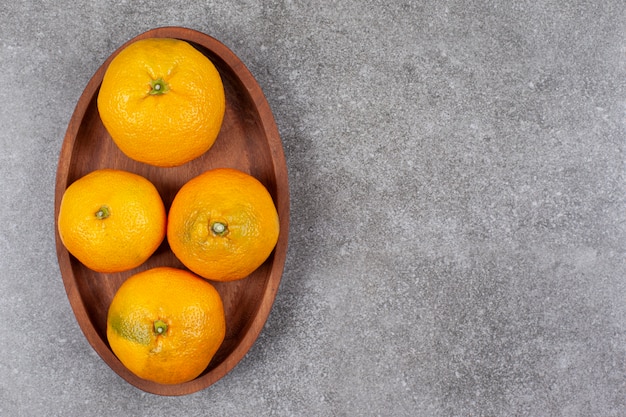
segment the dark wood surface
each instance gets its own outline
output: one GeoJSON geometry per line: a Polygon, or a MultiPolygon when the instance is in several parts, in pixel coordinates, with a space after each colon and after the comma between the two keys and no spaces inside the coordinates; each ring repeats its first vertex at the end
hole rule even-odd
{"type": "Polygon", "coordinates": [[[58,216],[60,201],[65,190],[73,181],[94,170],[102,168],[122,169],[145,176],[156,185],[168,209],[178,189],[188,180],[209,169],[220,167],[236,168],[255,176],[267,187],[275,202],[280,218],[281,233],[275,250],[260,268],[243,280],[227,283],[212,282],[220,293],[224,302],[227,326],[226,338],[207,369],[196,380],[176,385],[162,385],[138,378],[125,368],[111,351],[106,338],[106,316],[110,302],[122,282],[134,273],[157,266],[184,267],[171,252],[166,240],[147,262],[134,270],[112,274],[102,274],[89,270],[68,253],[61,242],[55,221],[57,254],[62,277],[69,300],[79,325],[90,344],[108,365],[122,378],[144,391],[161,395],[184,395],[206,388],[224,376],[240,361],[256,340],[269,314],[280,283],[286,256],[289,220],[289,194],[286,164],[281,140],[270,108],[259,86],[245,65],[224,45],[210,36],[190,29],[175,27],[164,27],[145,32],[123,45],[108,58],[92,77],[79,100],[68,126],[59,158],[55,192],[55,220],[58,216]],[[115,55],[131,42],[148,37],[170,37],[188,41],[207,56],[215,64],[222,78],[226,94],[226,111],[221,131],[213,147],[203,156],[180,167],[161,168],[139,163],[128,158],[115,146],[100,120],[96,103],[98,90],[108,64],[115,55]]]}

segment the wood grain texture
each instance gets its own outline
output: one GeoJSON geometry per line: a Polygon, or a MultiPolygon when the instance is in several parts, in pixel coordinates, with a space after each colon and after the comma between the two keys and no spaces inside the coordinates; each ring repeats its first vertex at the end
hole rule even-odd
{"type": "Polygon", "coordinates": [[[67,252],[60,239],[55,221],[56,246],[60,270],[69,300],[79,325],[92,347],[117,374],[140,390],[161,395],[184,395],[206,388],[227,374],[244,356],[256,340],[266,321],[274,301],[281,279],[287,251],[289,220],[289,190],[286,164],[281,140],[271,110],[259,85],[244,64],[224,45],[210,36],[190,29],[177,27],[164,27],[148,31],[130,40],[111,55],[95,73],[81,95],[67,129],[58,163],[55,193],[55,219],[58,219],[59,206],[64,191],[72,182],[94,170],[102,168],[122,169],[142,175],[155,183],[168,210],[178,189],[190,179],[209,169],[221,167],[232,167],[253,175],[266,186],[273,198],[279,214],[281,231],[275,250],[260,268],[243,280],[226,283],[213,282],[223,298],[226,315],[227,331],[225,340],[210,364],[201,376],[190,382],[174,385],[163,385],[140,379],[128,371],[111,351],[106,338],[106,317],[109,305],[116,291],[124,280],[133,274],[157,266],[171,266],[185,269],[170,250],[166,240],[146,263],[135,269],[121,273],[101,274],[88,269],[67,252]],[[97,96],[105,70],[110,62],[125,46],[137,40],[152,37],[167,37],[186,40],[207,56],[217,68],[222,78],[226,94],[226,112],[220,133],[213,147],[201,157],[179,167],[159,168],[134,161],[126,157],[115,145],[101,122],[96,105],[97,96]]]}

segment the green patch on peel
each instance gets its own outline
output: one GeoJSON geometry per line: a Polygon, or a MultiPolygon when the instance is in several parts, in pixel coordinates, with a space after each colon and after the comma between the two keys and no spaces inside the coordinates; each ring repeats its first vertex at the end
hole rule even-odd
{"type": "Polygon", "coordinates": [[[149,345],[151,342],[151,330],[150,326],[143,325],[138,321],[125,319],[116,315],[110,318],[109,323],[112,330],[124,339],[143,345],[149,345]]]}

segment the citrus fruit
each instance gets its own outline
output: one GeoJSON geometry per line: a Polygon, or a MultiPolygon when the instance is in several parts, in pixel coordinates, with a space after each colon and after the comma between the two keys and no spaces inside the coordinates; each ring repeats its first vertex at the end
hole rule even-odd
{"type": "Polygon", "coordinates": [[[129,157],[140,162],[163,167],[181,165],[200,156],[212,146],[220,130],[225,110],[225,93],[218,70],[207,57],[185,41],[167,38],[150,38],[133,42],[123,49],[110,63],[105,72],[97,100],[97,105],[103,124],[118,147],[129,157]]]}
{"type": "Polygon", "coordinates": [[[159,246],[165,237],[167,217],[162,199],[154,185],[146,178],[136,174],[120,170],[102,169],[93,171],[75,181],[65,190],[60,204],[58,218],[58,229],[61,240],[67,250],[86,266],[95,271],[107,273],[128,270],[138,266],[147,260],[159,246]]]}
{"type": "Polygon", "coordinates": [[[157,267],[136,274],[127,279],[116,292],[108,310],[107,321],[107,338],[113,352],[130,371],[141,378],[163,384],[177,384],[192,380],[204,371],[225,338],[225,317],[222,300],[216,289],[207,281],[187,271],[169,267],[157,267]]]}
{"type": "Polygon", "coordinates": [[[229,168],[218,168],[203,173],[184,184],[174,198],[168,216],[167,238],[172,251],[181,262],[192,271],[205,278],[218,281],[230,281],[245,278],[261,265],[269,256],[277,243],[279,232],[279,221],[277,212],[271,196],[262,183],[252,176],[241,171],[229,168]]]}

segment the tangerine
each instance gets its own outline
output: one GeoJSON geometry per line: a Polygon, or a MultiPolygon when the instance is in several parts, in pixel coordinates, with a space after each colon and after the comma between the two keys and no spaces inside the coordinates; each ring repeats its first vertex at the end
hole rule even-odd
{"type": "Polygon", "coordinates": [[[211,147],[219,134],[225,111],[225,93],[220,74],[210,59],[186,41],[167,38],[149,38],[133,42],[120,51],[106,69],[98,95],[97,104],[102,122],[113,140],[125,155],[137,161],[161,167],[178,166],[199,157],[211,147]]]}
{"type": "Polygon", "coordinates": [[[184,184],[173,199],[168,216],[167,238],[172,252],[190,270],[207,279],[218,281],[231,281],[245,278],[260,266],[269,257],[277,242],[280,228],[278,214],[270,193],[260,181],[248,174],[232,168],[218,168],[203,173],[184,184]]]}
{"type": "Polygon", "coordinates": [[[169,267],[157,267],[136,274],[127,279],[116,292],[110,305],[107,317],[107,336],[111,349],[125,367],[141,378],[163,384],[176,384],[189,381],[200,375],[207,367],[224,340],[226,327],[224,309],[220,294],[209,282],[187,271],[169,267]]]}
{"type": "Polygon", "coordinates": [[[158,191],[152,183],[144,177],[127,171],[110,169],[98,169],[74,181],[65,191],[60,204],[58,218],[58,229],[61,240],[68,251],[87,267],[98,272],[110,273],[132,269],[142,264],[155,252],[165,237],[167,217],[163,202],[158,191]]]}

